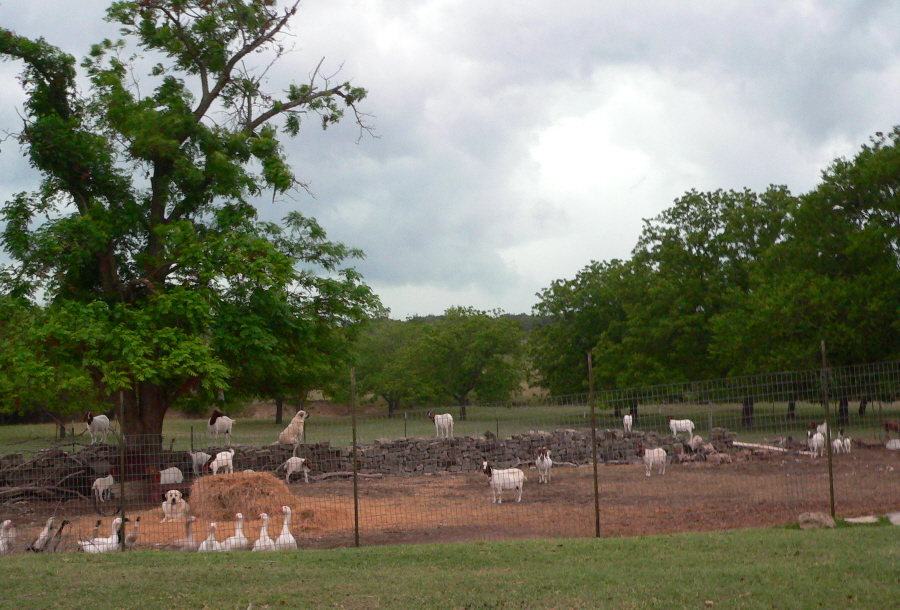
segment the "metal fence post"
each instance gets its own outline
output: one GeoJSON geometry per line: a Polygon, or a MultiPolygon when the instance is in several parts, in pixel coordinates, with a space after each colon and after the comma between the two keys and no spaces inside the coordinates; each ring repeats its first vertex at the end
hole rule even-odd
{"type": "Polygon", "coordinates": [[[589,395],[591,419],[592,457],[593,467],[594,513],[595,519],[595,537],[600,538],[599,491],[596,427],[596,418],[594,400],[593,375],[592,368],[592,354],[588,352],[589,395]]]}
{"type": "Polygon", "coordinates": [[[824,403],[826,428],[825,441],[828,460],[829,489],[830,511],[832,518],[835,519],[835,503],[834,482],[831,439],[831,428],[832,424],[830,416],[829,398],[828,369],[826,355],[825,341],[821,340],[822,368],[823,402],[824,403]]]}
{"type": "Polygon", "coordinates": [[[358,486],[358,467],[357,444],[356,407],[357,395],[356,397],[355,374],[355,368],[351,367],[350,371],[351,387],[351,415],[352,437],[352,461],[353,483],[354,515],[354,547],[360,547],[359,528],[359,509],[358,486]]]}

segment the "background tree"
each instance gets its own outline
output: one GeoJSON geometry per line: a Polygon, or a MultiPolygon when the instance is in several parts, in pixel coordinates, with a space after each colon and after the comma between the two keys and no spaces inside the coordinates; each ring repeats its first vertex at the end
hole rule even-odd
{"type": "Polygon", "coordinates": [[[125,437],[150,434],[159,439],[166,410],[186,392],[227,388],[236,356],[271,330],[266,324],[304,310],[297,304],[320,296],[323,290],[337,289],[354,306],[335,311],[328,321],[347,327],[377,308],[377,300],[352,269],[341,268],[344,261],[360,254],[328,240],[319,226],[294,211],[279,225],[259,221],[252,200],[269,190],[275,196],[298,186],[280,146],[279,133],[296,136],[304,117],[316,116],[324,127],[340,120],[348,108],[361,128],[366,128],[356,106],[367,92],[346,82],[333,83],[315,68],[306,83],[292,84],[279,93],[268,90],[265,67],[255,68],[249,60],[266,50],[277,60],[285,53],[281,41],[299,3],[280,10],[275,3],[256,0],[139,0],[114,2],[106,14],[145,56],[131,59],[125,42],[107,40],[94,46],[82,65],[90,80],[87,96],[78,92],[74,59],[42,40],[32,41],[0,29],[0,56],[25,63],[22,80],[27,96],[24,127],[18,138],[43,180],[38,192],[19,194],[3,207],[3,246],[15,262],[13,294],[33,294],[40,288],[47,297],[45,342],[51,362],[87,371],[102,397],[108,400],[122,392],[125,437]],[[140,91],[130,76],[158,58],[140,91]],[[228,324],[241,312],[241,336],[228,324]],[[338,279],[334,285],[321,281],[320,273],[338,279]],[[264,309],[286,307],[279,315],[264,309]]]}
{"type": "Polygon", "coordinates": [[[769,249],[750,278],[750,288],[742,295],[730,295],[729,307],[714,320],[715,334],[710,351],[734,374],[797,368],[815,368],[821,363],[820,344],[825,340],[830,364],[837,365],[883,361],[900,357],[900,191],[900,127],[886,135],[880,133],[851,160],[838,159],[824,172],[821,185],[799,198],[792,210],[785,237],[769,249]]]}
{"type": "Polygon", "coordinates": [[[20,299],[0,296],[0,413],[13,414],[34,413],[52,417],[58,424],[61,434],[65,435],[65,423],[72,415],[87,409],[97,409],[98,400],[89,377],[81,367],[58,366],[50,360],[47,351],[33,348],[38,343],[34,340],[48,330],[45,320],[45,311],[20,299]]]}
{"type": "MultiPolygon", "coordinates": [[[[587,355],[605,333],[614,333],[625,319],[622,300],[623,286],[630,267],[621,261],[614,260],[610,262],[592,262],[571,280],[557,280],[538,294],[540,301],[534,307],[534,313],[543,319],[529,335],[528,350],[533,370],[531,384],[546,388],[554,395],[588,392],[587,355]]],[[[608,385],[598,380],[599,385],[608,385]]]]}
{"type": "Polygon", "coordinates": [[[422,335],[415,345],[414,361],[418,364],[419,375],[433,390],[437,397],[448,397],[460,406],[460,418],[466,420],[466,407],[473,397],[485,402],[506,400],[519,386],[524,377],[520,360],[523,349],[524,333],[517,321],[504,317],[500,311],[486,312],[467,307],[456,307],[446,310],[443,316],[422,327],[422,335]]]}
{"type": "Polygon", "coordinates": [[[424,382],[417,374],[415,342],[421,338],[421,321],[400,321],[382,317],[372,322],[363,333],[354,348],[355,356],[356,376],[359,392],[380,397],[387,403],[389,416],[402,407],[405,402],[414,399],[428,399],[431,391],[424,386],[424,382]]]}

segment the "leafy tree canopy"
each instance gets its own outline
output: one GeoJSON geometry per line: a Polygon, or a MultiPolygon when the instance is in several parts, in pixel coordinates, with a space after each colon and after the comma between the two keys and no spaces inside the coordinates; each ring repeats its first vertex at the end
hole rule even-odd
{"type": "Polygon", "coordinates": [[[277,62],[284,55],[283,41],[299,3],[281,8],[272,0],[127,0],[112,3],[106,20],[119,24],[124,40],[105,40],[93,46],[81,66],[90,82],[86,93],[77,88],[75,60],[43,40],[32,41],[0,28],[0,58],[24,63],[21,81],[27,94],[24,125],[18,140],[43,181],[35,192],[19,194],[3,206],[3,247],[15,262],[4,274],[4,293],[15,298],[45,296],[44,332],[22,348],[40,351],[56,366],[88,373],[101,400],[122,399],[125,435],[160,434],[165,411],[188,391],[211,394],[236,382],[279,383],[300,365],[311,368],[325,350],[316,342],[324,336],[331,340],[378,310],[378,301],[356,271],[344,264],[362,253],[330,240],[314,220],[292,211],[279,225],[259,220],[254,203],[265,192],[274,197],[298,187],[279,139],[298,135],[302,121],[315,116],[324,128],[342,119],[347,110],[363,131],[369,128],[358,108],[367,91],[348,82],[333,82],[316,67],[305,82],[273,90],[266,78],[267,67],[252,63],[264,51],[277,62]],[[146,66],[149,73],[139,87],[133,76],[146,66]],[[261,370],[272,373],[272,380],[261,380],[261,370]]]}

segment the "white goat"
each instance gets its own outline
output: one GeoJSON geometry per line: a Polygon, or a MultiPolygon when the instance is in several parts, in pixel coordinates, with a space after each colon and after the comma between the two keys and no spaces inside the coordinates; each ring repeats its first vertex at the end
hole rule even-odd
{"type": "Polygon", "coordinates": [[[633,420],[632,415],[626,414],[623,418],[623,425],[625,433],[630,433],[632,430],[632,426],[633,420]]]}
{"type": "Polygon", "coordinates": [[[288,483],[290,478],[293,473],[298,472],[303,474],[305,483],[309,484],[309,476],[310,468],[306,458],[295,457],[291,457],[282,464],[277,470],[281,470],[283,467],[286,471],[285,482],[288,483]]]}
{"type": "Polygon", "coordinates": [[[516,501],[520,503],[524,484],[526,477],[523,471],[517,468],[503,469],[498,470],[492,468],[488,461],[483,461],[483,472],[488,478],[488,482],[492,491],[492,502],[497,503],[502,503],[502,492],[505,490],[517,490],[517,495],[516,501]]]}
{"type": "Polygon", "coordinates": [[[234,470],[233,465],[233,458],[235,451],[233,448],[227,451],[220,452],[204,466],[204,469],[210,472],[215,476],[221,468],[224,472],[224,474],[233,474],[234,470]]]}
{"type": "Polygon", "coordinates": [[[813,422],[809,424],[808,429],[811,430],[815,427],[816,432],[821,434],[826,437],[828,428],[827,422],[823,422],[822,424],[817,424],[813,422]]]}
{"type": "Polygon", "coordinates": [[[550,458],[549,451],[546,447],[539,449],[535,463],[536,468],[539,474],[539,483],[545,483],[549,484],[551,477],[552,459],[550,458]]]}
{"type": "Polygon", "coordinates": [[[702,447],[703,443],[703,438],[698,435],[693,435],[688,444],[692,451],[696,452],[702,447]]]}
{"type": "Polygon", "coordinates": [[[825,438],[823,434],[819,432],[813,434],[811,430],[808,430],[808,445],[811,452],[811,456],[813,459],[824,454],[825,446],[825,438]]]}
{"type": "Polygon", "coordinates": [[[429,410],[426,415],[434,421],[436,429],[436,436],[449,438],[453,436],[453,418],[451,414],[435,414],[433,411],[429,410]]]}
{"type": "Polygon", "coordinates": [[[92,485],[92,490],[98,501],[99,502],[105,502],[110,498],[111,492],[111,488],[115,482],[112,474],[107,475],[109,476],[96,478],[92,485]]]}
{"type": "Polygon", "coordinates": [[[843,427],[839,431],[838,436],[832,441],[832,449],[834,453],[850,453],[852,445],[850,437],[845,437],[843,427]]]}
{"type": "Polygon", "coordinates": [[[667,454],[665,450],[660,448],[645,450],[642,445],[639,445],[638,453],[643,456],[646,469],[646,476],[650,478],[653,465],[658,465],[659,475],[663,475],[665,471],[667,459],[667,454]]]}
{"type": "Polygon", "coordinates": [[[669,422],[669,426],[673,436],[677,436],[677,432],[686,432],[689,440],[693,436],[694,424],[691,420],[687,419],[679,420],[673,419],[670,415],[669,422]]]}
{"type": "Polygon", "coordinates": [[[107,416],[101,414],[94,416],[90,410],[85,415],[85,422],[87,427],[87,431],[90,433],[92,445],[98,442],[102,444],[106,443],[107,436],[109,432],[110,422],[107,416]]]}
{"type": "Polygon", "coordinates": [[[216,408],[213,412],[208,421],[208,429],[210,441],[212,441],[214,434],[217,441],[220,433],[224,434],[226,443],[229,447],[231,444],[231,437],[234,420],[226,416],[223,412],[216,408]]]}
{"type": "Polygon", "coordinates": [[[147,470],[158,484],[164,485],[178,484],[184,482],[184,477],[182,471],[176,467],[167,468],[161,471],[154,466],[149,466],[147,470]]]}
{"type": "Polygon", "coordinates": [[[190,452],[190,454],[193,466],[193,471],[195,476],[199,476],[201,473],[204,466],[209,462],[212,457],[210,454],[200,451],[190,452]]]}
{"type": "Polygon", "coordinates": [[[288,426],[280,433],[278,441],[281,444],[287,444],[295,446],[299,445],[302,441],[305,425],[305,420],[310,416],[305,410],[299,410],[294,416],[288,426]]]}

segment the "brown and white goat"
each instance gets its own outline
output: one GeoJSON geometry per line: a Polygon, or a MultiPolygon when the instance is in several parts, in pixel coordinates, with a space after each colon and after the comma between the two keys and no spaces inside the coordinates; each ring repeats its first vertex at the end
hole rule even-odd
{"type": "Polygon", "coordinates": [[[524,472],[518,468],[502,469],[495,469],[490,465],[488,461],[483,461],[483,472],[488,478],[488,482],[492,491],[492,501],[495,503],[502,503],[502,492],[505,490],[515,490],[517,493],[516,502],[520,502],[524,485],[526,478],[524,472]]]}

